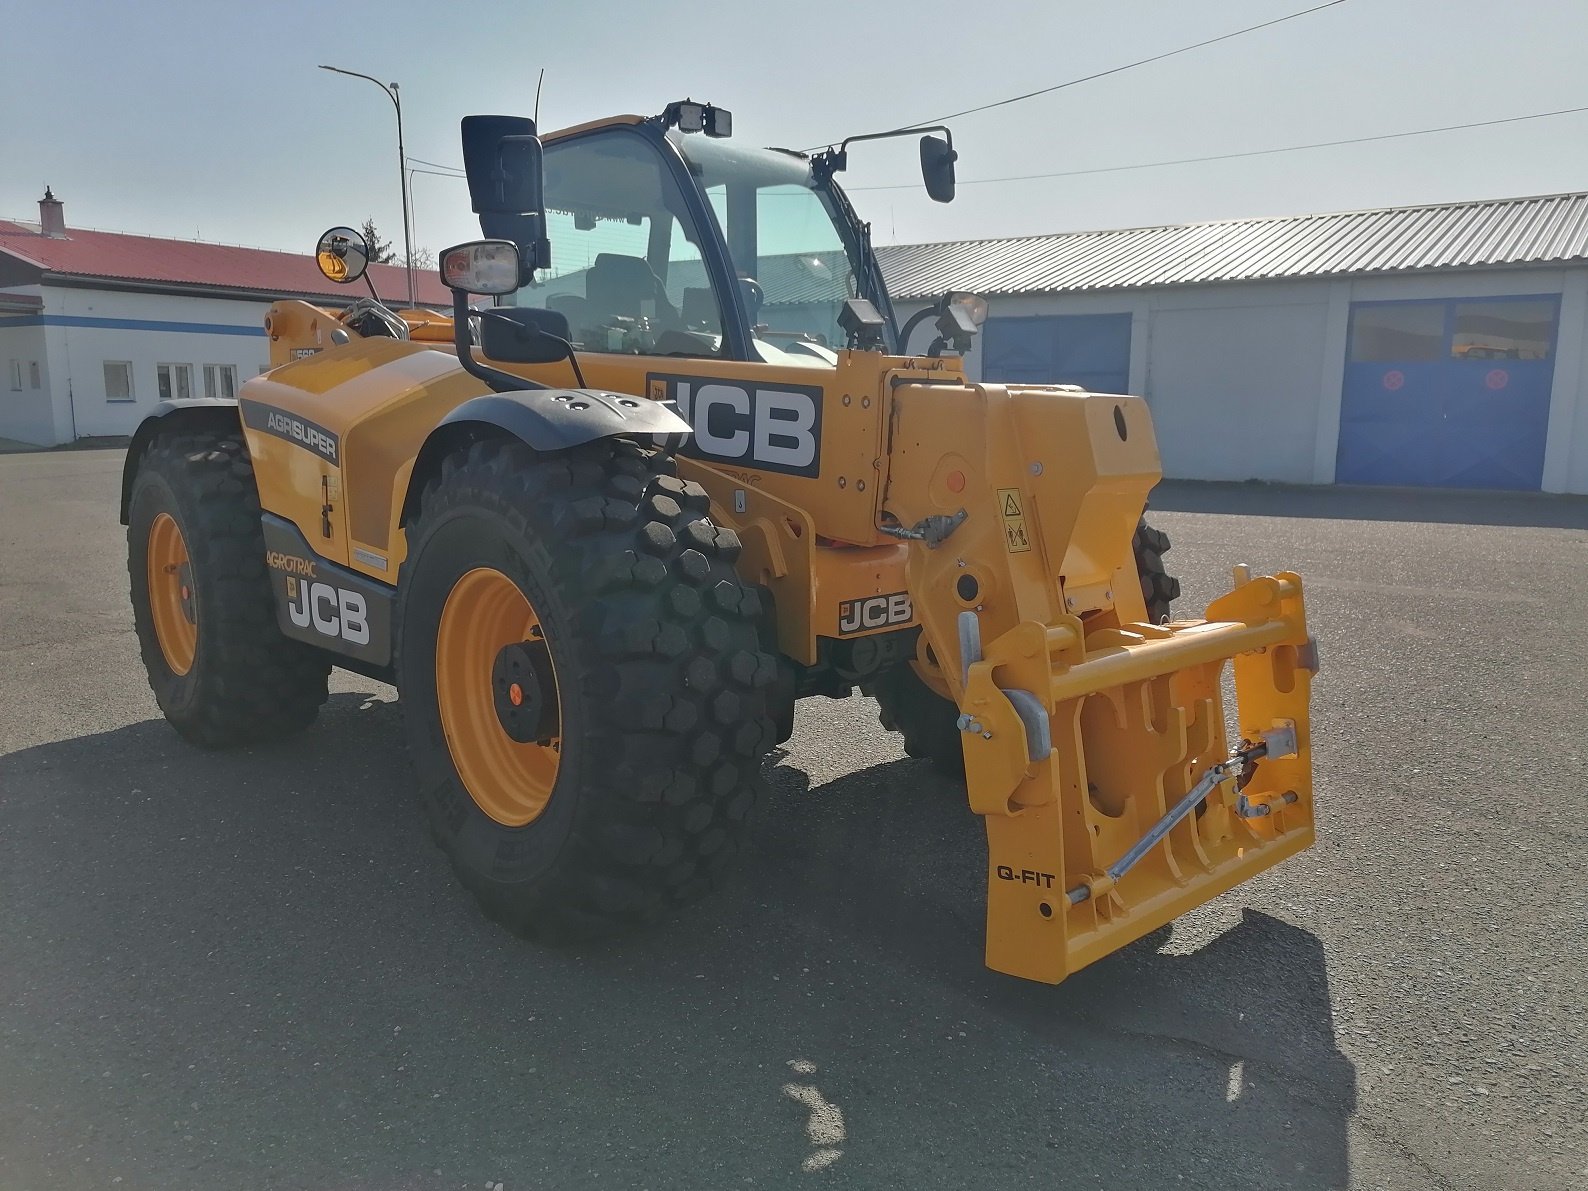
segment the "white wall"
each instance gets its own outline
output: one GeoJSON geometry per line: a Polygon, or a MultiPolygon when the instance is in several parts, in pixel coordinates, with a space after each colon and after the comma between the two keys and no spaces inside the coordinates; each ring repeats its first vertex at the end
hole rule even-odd
{"type": "Polygon", "coordinates": [[[1588,494],[1588,268],[1570,271],[1563,294],[1554,385],[1555,398],[1551,408],[1550,436],[1545,463],[1544,490],[1588,494]],[[1562,409],[1561,392],[1572,392],[1576,399],[1572,409],[1562,409]]]}
{"type": "Polygon", "coordinates": [[[203,396],[203,365],[234,365],[239,386],[257,374],[268,362],[268,341],[263,334],[263,319],[269,303],[48,286],[43,288],[45,328],[49,349],[56,442],[69,441],[73,436],[128,435],[159,400],[156,366],[162,363],[191,365],[193,396],[203,396]],[[103,366],[107,360],[132,363],[133,402],[107,400],[103,366]]]}
{"type": "Polygon", "coordinates": [[[50,381],[45,330],[42,326],[8,326],[0,320],[0,437],[47,446],[56,442],[50,396],[50,381]],[[22,389],[14,391],[12,372],[13,360],[20,365],[22,389]],[[37,365],[40,376],[37,389],[32,384],[31,365],[37,365]]]}
{"type": "Polygon", "coordinates": [[[1218,286],[1196,291],[1163,291],[1148,298],[1148,356],[1145,388],[1152,410],[1166,475],[1177,478],[1311,482],[1314,477],[1318,424],[1317,412],[1329,314],[1328,285],[1315,283],[1218,286]]]}
{"type": "Polygon", "coordinates": [[[203,368],[207,363],[237,367],[237,387],[259,373],[271,357],[263,323],[270,303],[37,285],[24,292],[43,298],[43,327],[0,327],[0,426],[0,436],[48,446],[94,435],[129,435],[160,398],[157,364],[189,364],[194,398],[203,396],[203,368]],[[24,360],[41,360],[41,392],[10,393],[10,359],[25,351],[24,360]],[[133,366],[131,402],[108,399],[105,390],[105,360],[122,360],[133,366]]]}
{"type": "MultiPolygon", "coordinates": [[[[1173,289],[991,298],[989,318],[1126,312],[1133,317],[1129,392],[1144,396],[1152,409],[1166,477],[1333,483],[1350,307],[1353,302],[1559,293],[1562,298],[1548,443],[1542,480],[1545,491],[1588,493],[1588,267],[1468,271],[1374,278],[1211,284],[1173,289]]],[[[970,376],[981,376],[979,348],[966,361],[970,376]]],[[[923,351],[932,334],[924,328],[911,340],[916,351],[923,351]]],[[[900,303],[900,322],[921,303],[900,303]]]]}

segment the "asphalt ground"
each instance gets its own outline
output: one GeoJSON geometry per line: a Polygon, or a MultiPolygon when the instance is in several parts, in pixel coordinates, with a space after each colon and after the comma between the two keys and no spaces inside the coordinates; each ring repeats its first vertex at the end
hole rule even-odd
{"type": "Polygon", "coordinates": [[[981,967],[983,839],[959,789],[902,754],[864,699],[802,703],[795,737],[770,773],[775,792],[738,885],[654,934],[583,950],[552,952],[516,940],[481,918],[429,841],[413,798],[393,690],[343,673],[318,727],[283,746],[211,755],[184,745],[159,718],[136,657],[116,507],[120,451],[0,456],[0,1188],[335,1189],[674,1187],[1566,1188],[1588,1186],[1584,759],[1588,754],[1588,501],[1169,485],[1154,498],[1191,611],[1223,588],[1232,562],[1303,571],[1326,668],[1314,691],[1320,839],[1315,848],[1054,988],[1011,980],[981,967]]]}

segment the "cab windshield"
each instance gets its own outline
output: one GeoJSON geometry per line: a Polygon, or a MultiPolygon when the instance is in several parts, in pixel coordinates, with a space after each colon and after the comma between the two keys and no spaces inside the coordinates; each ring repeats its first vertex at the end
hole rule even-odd
{"type": "Polygon", "coordinates": [[[674,130],[667,135],[688,162],[723,231],[758,354],[767,362],[834,362],[846,339],[837,321],[843,303],[863,292],[827,197],[816,189],[809,161],[797,154],[739,146],[699,135],[683,135],[674,130]]]}

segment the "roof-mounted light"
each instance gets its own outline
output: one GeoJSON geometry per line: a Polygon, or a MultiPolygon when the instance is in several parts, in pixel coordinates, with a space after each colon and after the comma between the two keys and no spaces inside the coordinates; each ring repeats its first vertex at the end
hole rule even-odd
{"type": "Polygon", "coordinates": [[[725,138],[732,136],[732,112],[714,106],[687,99],[669,104],[664,111],[661,118],[665,127],[676,127],[683,133],[704,132],[708,137],[725,138]]]}

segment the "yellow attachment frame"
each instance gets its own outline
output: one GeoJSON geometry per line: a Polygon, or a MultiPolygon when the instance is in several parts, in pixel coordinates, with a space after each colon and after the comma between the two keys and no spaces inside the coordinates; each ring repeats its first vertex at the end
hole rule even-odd
{"type": "Polygon", "coordinates": [[[964,520],[937,544],[912,543],[909,583],[927,638],[958,705],[970,807],[984,818],[989,844],[987,963],[996,970],[1053,983],[1311,844],[1313,837],[1308,700],[1314,659],[1297,575],[1246,578],[1208,608],[1205,620],[1147,625],[1129,544],[1158,464],[1145,404],[1134,398],[973,385],[913,388],[896,403],[887,509],[905,529],[964,511],[964,520]],[[1223,669],[1233,659],[1240,736],[1254,743],[1277,731],[1294,747],[1256,761],[1238,791],[1235,768],[1220,770],[1232,750],[1220,691],[1223,669]],[[1107,873],[1211,772],[1209,792],[1117,879],[1107,873]]]}

